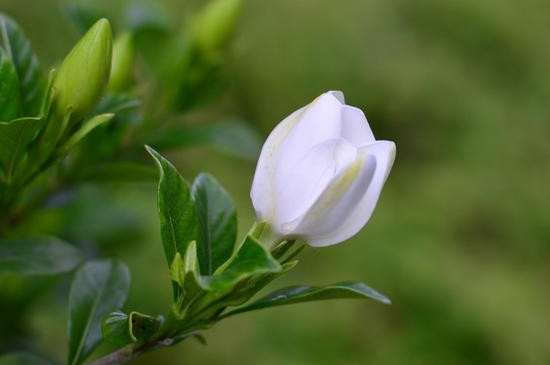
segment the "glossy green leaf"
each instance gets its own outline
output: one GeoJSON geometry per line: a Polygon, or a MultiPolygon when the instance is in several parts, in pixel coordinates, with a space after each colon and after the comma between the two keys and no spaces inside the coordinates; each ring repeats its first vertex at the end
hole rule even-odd
{"type": "Polygon", "coordinates": [[[95,116],[88,120],[84,121],[83,125],[72,135],[70,137],[63,145],[59,147],[57,153],[60,157],[65,155],[93,130],[99,126],[109,121],[113,118],[114,114],[108,113],[95,116]]]}
{"type": "Polygon", "coordinates": [[[68,365],[81,364],[101,341],[101,320],[109,313],[123,306],[127,298],[130,287],[130,274],[127,267],[121,262],[109,260],[87,262],[76,272],[71,285],[69,296],[69,313],[68,328],[69,342],[68,365]]]}
{"type": "Polygon", "coordinates": [[[55,275],[73,270],[82,260],[82,254],[78,249],[56,238],[45,236],[32,236],[26,237],[4,239],[0,240],[0,274],[4,274],[9,273],[23,275],[55,275]]]}
{"type": "Polygon", "coordinates": [[[197,248],[196,243],[197,242],[193,241],[189,243],[183,258],[179,252],[176,252],[174,259],[170,266],[170,273],[171,279],[184,289],[185,287],[186,276],[191,273],[196,277],[200,276],[197,254],[197,248]]]}
{"type": "Polygon", "coordinates": [[[9,180],[19,161],[26,151],[28,146],[36,137],[42,125],[42,119],[37,117],[24,117],[7,122],[0,122],[0,166],[4,171],[9,180]]]}
{"type": "Polygon", "coordinates": [[[176,297],[172,307],[173,311],[177,318],[182,319],[185,317],[189,308],[195,301],[201,293],[202,289],[199,283],[200,277],[196,241],[191,241],[188,246],[185,254],[182,259],[181,253],[177,252],[170,267],[170,273],[172,281],[178,286],[179,290],[176,291],[176,297]]]}
{"type": "Polygon", "coordinates": [[[2,36],[2,45],[6,53],[13,63],[18,76],[23,116],[38,116],[45,89],[45,79],[43,74],[40,69],[37,56],[34,53],[29,41],[18,24],[6,15],[0,13],[0,32],[2,36]]]}
{"type": "Polygon", "coordinates": [[[40,358],[34,355],[26,353],[21,353],[17,352],[15,353],[8,353],[0,356],[0,365],[47,365],[51,364],[50,362],[40,358]]]}
{"type": "Polygon", "coordinates": [[[135,311],[130,313],[128,322],[129,324],[129,332],[131,337],[134,342],[146,340],[150,338],[160,329],[161,321],[159,318],[140,313],[135,311]]]}
{"type": "Polygon", "coordinates": [[[146,147],[147,150],[154,159],[160,171],[160,177],[158,187],[158,209],[160,221],[161,233],[166,258],[169,266],[172,262],[177,251],[183,256],[189,243],[196,240],[198,232],[198,220],[194,203],[191,196],[191,192],[188,184],[181,176],[175,167],[161,155],[150,147],[146,147]]]}
{"type": "Polygon", "coordinates": [[[256,160],[261,149],[262,143],[261,138],[257,132],[245,122],[237,120],[229,120],[209,125],[191,126],[180,126],[180,127],[162,130],[149,137],[149,143],[157,149],[182,148],[205,144],[213,147],[222,152],[238,157],[252,160],[256,160]]]}
{"type": "Polygon", "coordinates": [[[120,347],[130,343],[146,340],[155,334],[159,329],[161,324],[160,319],[144,314],[137,312],[132,312],[128,315],[120,311],[116,311],[108,314],[104,319],[102,325],[102,329],[103,339],[107,342],[120,347]]]}
{"type": "Polygon", "coordinates": [[[237,231],[237,215],[232,201],[230,197],[224,189],[212,175],[202,173],[193,181],[192,194],[195,201],[199,223],[199,233],[197,243],[200,270],[202,275],[212,275],[216,269],[229,259],[233,252],[237,231]]]}
{"type": "Polygon", "coordinates": [[[391,304],[389,299],[363,283],[355,282],[345,282],[336,284],[324,286],[294,286],[281,289],[274,292],[250,304],[230,312],[223,317],[225,317],[240,313],[271,307],[315,301],[333,299],[353,298],[358,299],[371,298],[386,304],[391,304]]]}
{"type": "Polygon", "coordinates": [[[8,122],[19,116],[21,109],[21,98],[17,73],[14,65],[4,50],[0,48],[0,121],[8,122]]]}
{"type": "Polygon", "coordinates": [[[133,340],[130,335],[128,318],[130,317],[125,313],[119,311],[115,311],[108,314],[103,320],[101,328],[103,339],[106,342],[116,346],[121,347],[134,341],[133,340]]]}
{"type": "Polygon", "coordinates": [[[269,284],[276,279],[287,273],[287,272],[291,270],[297,265],[298,261],[292,261],[281,264],[281,271],[272,273],[261,274],[248,281],[243,285],[238,287],[227,299],[219,303],[219,307],[237,306],[241,305],[249,301],[252,297],[269,284]]]}
{"type": "Polygon", "coordinates": [[[220,267],[214,275],[210,276],[201,276],[199,281],[201,286],[206,290],[211,291],[221,291],[233,287],[240,281],[255,275],[280,272],[282,269],[280,265],[262,245],[254,238],[248,236],[242,245],[226,263],[220,267]]]}

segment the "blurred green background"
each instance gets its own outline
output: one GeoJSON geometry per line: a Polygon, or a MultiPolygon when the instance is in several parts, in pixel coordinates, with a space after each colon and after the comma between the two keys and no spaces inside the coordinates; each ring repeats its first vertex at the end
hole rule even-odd
{"type": "MultiPolygon", "coordinates": [[[[347,279],[362,280],[393,299],[391,307],[368,301],[331,301],[265,310],[228,319],[206,334],[208,347],[192,342],[143,356],[134,364],[347,364],[550,364],[550,221],[549,217],[550,145],[550,2],[541,0],[508,1],[440,0],[345,1],[311,0],[249,1],[246,5],[235,39],[226,54],[230,88],[220,101],[188,118],[208,118],[209,112],[243,116],[265,136],[283,117],[328,89],[344,90],[348,103],[364,109],[377,138],[394,140],[398,147],[396,162],[373,218],[362,232],[346,243],[331,248],[306,250],[296,271],[270,288],[299,283],[322,284],[347,279]]],[[[104,190],[84,187],[78,205],[71,208],[70,219],[62,221],[54,210],[43,216],[42,225],[53,230],[63,224],[68,239],[101,241],[107,252],[128,262],[134,279],[128,308],[150,313],[163,313],[170,302],[169,281],[159,238],[154,185],[120,185],[104,190]]],[[[46,69],[61,59],[79,37],[67,14],[68,1],[0,0],[0,9],[21,23],[46,69]]],[[[225,156],[205,147],[169,153],[187,178],[202,170],[210,171],[227,187],[238,207],[242,235],[255,218],[248,196],[255,163],[225,156]]],[[[65,351],[66,288],[62,288],[33,307],[31,325],[36,351],[54,358],[65,351]]],[[[151,0],[170,21],[179,23],[204,1],[151,0]]],[[[92,3],[107,9],[117,30],[124,1],[96,1],[92,3]]]]}

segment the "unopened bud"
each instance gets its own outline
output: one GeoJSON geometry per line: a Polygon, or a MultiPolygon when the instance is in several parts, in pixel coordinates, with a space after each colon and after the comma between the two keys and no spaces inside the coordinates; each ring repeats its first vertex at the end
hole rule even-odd
{"type": "Polygon", "coordinates": [[[208,5],[197,14],[191,26],[191,33],[198,46],[209,52],[215,51],[219,48],[223,46],[233,33],[242,8],[243,0],[212,0],[208,5]]]}
{"type": "Polygon", "coordinates": [[[120,92],[127,88],[131,81],[132,80],[135,56],[135,51],[132,34],[128,33],[124,33],[115,39],[113,46],[113,54],[110,79],[108,89],[114,92],[120,92]]]}
{"type": "Polygon", "coordinates": [[[109,21],[105,19],[99,19],[88,31],[73,48],[63,61],[57,74],[53,85],[56,99],[56,110],[58,114],[63,115],[71,108],[71,121],[77,120],[85,116],[98,102],[109,78],[111,64],[112,46],[112,40],[111,27],[109,21]]]}

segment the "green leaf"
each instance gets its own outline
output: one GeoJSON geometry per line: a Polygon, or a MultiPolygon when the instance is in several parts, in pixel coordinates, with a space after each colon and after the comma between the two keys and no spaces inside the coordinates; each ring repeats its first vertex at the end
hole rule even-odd
{"type": "Polygon", "coordinates": [[[161,324],[160,319],[144,314],[137,312],[132,312],[128,315],[120,311],[116,311],[108,314],[103,321],[102,326],[102,332],[104,340],[107,342],[120,347],[130,343],[146,340],[155,334],[159,329],[161,324]]]}
{"type": "Polygon", "coordinates": [[[236,212],[230,197],[224,189],[216,180],[212,175],[202,173],[195,180],[192,187],[192,194],[195,201],[199,223],[199,233],[197,242],[199,262],[199,266],[203,275],[212,275],[216,269],[229,259],[233,252],[237,231],[237,217],[236,212]]]}
{"type": "Polygon", "coordinates": [[[202,291],[199,281],[200,275],[198,262],[196,241],[191,241],[188,246],[185,254],[183,258],[179,252],[177,252],[170,267],[170,272],[171,278],[174,283],[179,289],[175,291],[176,296],[172,308],[173,312],[179,320],[183,319],[186,315],[189,308],[198,298],[202,291]]]}
{"type": "Polygon", "coordinates": [[[389,299],[363,283],[355,282],[345,282],[321,287],[315,286],[307,286],[307,285],[287,287],[276,291],[250,304],[227,313],[224,317],[227,317],[236,314],[276,306],[331,299],[356,298],[358,299],[371,298],[386,304],[391,304],[389,299]]]}
{"type": "Polygon", "coordinates": [[[161,233],[165,253],[168,265],[171,265],[175,255],[178,251],[183,257],[190,242],[196,240],[198,232],[198,220],[194,203],[192,199],[190,189],[188,184],[181,176],[174,166],[161,155],[150,147],[146,146],[146,149],[155,161],[159,169],[160,175],[158,187],[158,209],[160,221],[161,233]]]}
{"type": "Polygon", "coordinates": [[[19,161],[26,151],[28,146],[36,137],[42,125],[42,119],[37,117],[24,117],[7,122],[0,122],[0,166],[4,170],[8,180],[10,179],[19,161]]]}
{"type": "Polygon", "coordinates": [[[55,275],[73,270],[82,260],[82,254],[78,249],[54,237],[39,236],[24,237],[4,239],[0,240],[0,274],[4,274],[9,273],[23,275],[55,275]]]}
{"type": "Polygon", "coordinates": [[[88,120],[86,120],[80,128],[61,146],[58,148],[57,155],[60,156],[64,156],[80,142],[84,138],[93,130],[99,126],[107,122],[113,118],[114,114],[108,113],[95,116],[88,120]]]}
{"type": "Polygon", "coordinates": [[[142,341],[146,340],[150,338],[160,329],[161,321],[159,318],[154,317],[134,311],[129,314],[129,332],[131,337],[134,342],[142,341]]]}
{"type": "Polygon", "coordinates": [[[8,353],[0,356],[0,365],[47,365],[52,364],[44,359],[39,358],[34,355],[26,353],[22,353],[16,352],[18,353],[8,353]]]}
{"type": "Polygon", "coordinates": [[[247,302],[257,293],[273,281],[291,270],[297,265],[298,261],[292,261],[281,264],[281,271],[272,273],[261,274],[246,282],[242,286],[238,286],[236,290],[226,299],[222,301],[217,305],[221,308],[231,306],[238,306],[247,302]]]}
{"type": "Polygon", "coordinates": [[[182,148],[205,144],[212,146],[222,152],[242,158],[252,160],[256,160],[259,155],[262,144],[262,140],[258,133],[245,122],[237,120],[229,120],[209,125],[191,126],[180,126],[176,128],[172,128],[159,131],[148,140],[151,145],[159,149],[182,148]]]}
{"type": "Polygon", "coordinates": [[[119,311],[115,311],[108,314],[103,320],[101,328],[103,339],[106,342],[116,346],[121,347],[134,341],[133,340],[130,335],[129,329],[128,316],[127,314],[119,311]]]}
{"type": "Polygon", "coordinates": [[[37,116],[40,108],[45,89],[45,79],[43,74],[40,69],[37,56],[34,53],[29,41],[18,24],[6,15],[0,13],[0,32],[2,36],[2,46],[15,67],[19,81],[23,116],[37,116]]]}
{"type": "Polygon", "coordinates": [[[210,291],[222,291],[233,287],[242,280],[260,274],[280,272],[282,269],[280,265],[262,245],[254,238],[248,236],[242,245],[226,263],[220,267],[214,275],[210,276],[201,276],[198,281],[203,289],[210,291]]]}
{"type": "Polygon", "coordinates": [[[101,319],[109,313],[123,306],[127,298],[130,287],[130,274],[127,267],[121,262],[109,260],[87,262],[76,272],[71,285],[69,296],[69,314],[68,327],[69,343],[68,364],[73,365],[82,363],[100,343],[102,338],[101,331],[101,319]]]}
{"type": "Polygon", "coordinates": [[[1,48],[0,50],[0,121],[9,121],[15,118],[20,114],[21,106],[21,100],[18,76],[14,65],[9,58],[9,57],[1,48]]]}

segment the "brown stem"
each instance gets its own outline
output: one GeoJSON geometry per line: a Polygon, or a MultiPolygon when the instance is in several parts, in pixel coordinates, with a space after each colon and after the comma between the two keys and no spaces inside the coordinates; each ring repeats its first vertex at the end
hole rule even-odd
{"type": "Polygon", "coordinates": [[[147,342],[140,344],[131,344],[105,356],[88,363],[87,365],[111,365],[122,364],[135,358],[140,356],[144,353],[171,346],[195,335],[200,334],[198,329],[202,326],[190,327],[188,331],[179,335],[172,335],[173,331],[162,332],[158,335],[154,337],[147,342]]]}
{"type": "Polygon", "coordinates": [[[129,351],[126,347],[116,351],[103,357],[93,361],[87,365],[106,365],[121,364],[126,362],[137,356],[138,356],[139,352],[129,351]]]}

